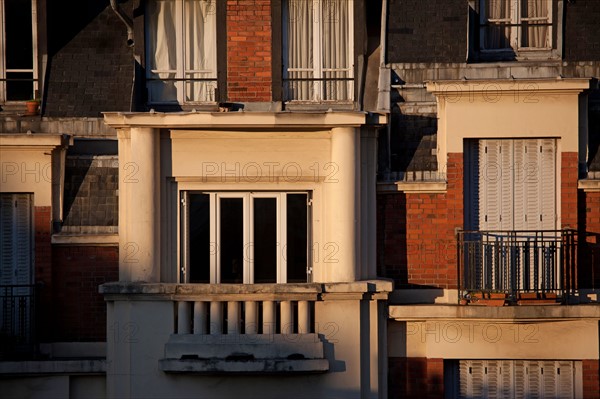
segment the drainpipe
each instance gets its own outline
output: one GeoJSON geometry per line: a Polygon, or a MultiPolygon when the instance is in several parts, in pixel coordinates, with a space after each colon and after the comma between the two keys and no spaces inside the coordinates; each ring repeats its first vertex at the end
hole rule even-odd
{"type": "Polygon", "coordinates": [[[128,38],[127,39],[127,46],[133,47],[134,43],[133,22],[123,11],[117,3],[117,0],[110,0],[110,3],[113,10],[122,21],[126,25],[128,38]]]}

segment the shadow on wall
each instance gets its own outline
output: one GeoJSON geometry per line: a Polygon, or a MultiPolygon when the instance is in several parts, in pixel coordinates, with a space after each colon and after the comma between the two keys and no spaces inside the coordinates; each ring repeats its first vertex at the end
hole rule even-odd
{"type": "Polygon", "coordinates": [[[386,134],[380,134],[379,139],[380,154],[378,179],[382,181],[411,180],[422,180],[424,177],[417,177],[417,172],[438,172],[436,151],[437,145],[437,120],[435,116],[412,115],[402,114],[398,106],[394,104],[391,114],[391,129],[389,142],[386,134]]]}

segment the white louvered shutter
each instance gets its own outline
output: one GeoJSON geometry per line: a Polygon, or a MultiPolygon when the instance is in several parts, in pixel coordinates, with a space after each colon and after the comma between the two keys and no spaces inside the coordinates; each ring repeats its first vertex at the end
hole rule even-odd
{"type": "Polygon", "coordinates": [[[545,398],[571,399],[575,397],[575,389],[576,381],[574,361],[536,360],[460,360],[459,365],[459,398],[509,398],[522,399],[545,398]]]}
{"type": "Polygon", "coordinates": [[[562,399],[569,399],[575,397],[575,374],[574,365],[572,361],[556,361],[556,397],[562,399]]]}
{"type": "Polygon", "coordinates": [[[540,201],[542,221],[540,228],[547,230],[556,230],[557,214],[556,195],[557,191],[556,182],[556,139],[540,139],[540,169],[541,184],[540,201]]]}

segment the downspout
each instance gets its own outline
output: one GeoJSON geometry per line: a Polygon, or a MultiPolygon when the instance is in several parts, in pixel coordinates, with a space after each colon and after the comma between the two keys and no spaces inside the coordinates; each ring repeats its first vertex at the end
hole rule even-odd
{"type": "Polygon", "coordinates": [[[113,10],[122,21],[126,25],[128,38],[127,39],[127,46],[133,47],[134,43],[133,21],[123,11],[118,4],[116,0],[110,0],[110,3],[113,10]]]}

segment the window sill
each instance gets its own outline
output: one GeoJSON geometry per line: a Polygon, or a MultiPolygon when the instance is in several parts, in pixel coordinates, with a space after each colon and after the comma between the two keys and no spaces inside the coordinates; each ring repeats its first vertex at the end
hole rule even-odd
{"type": "Polygon", "coordinates": [[[284,103],[284,109],[288,111],[309,111],[322,110],[345,111],[351,111],[356,110],[355,104],[347,102],[302,102],[292,101],[284,103]]]}

